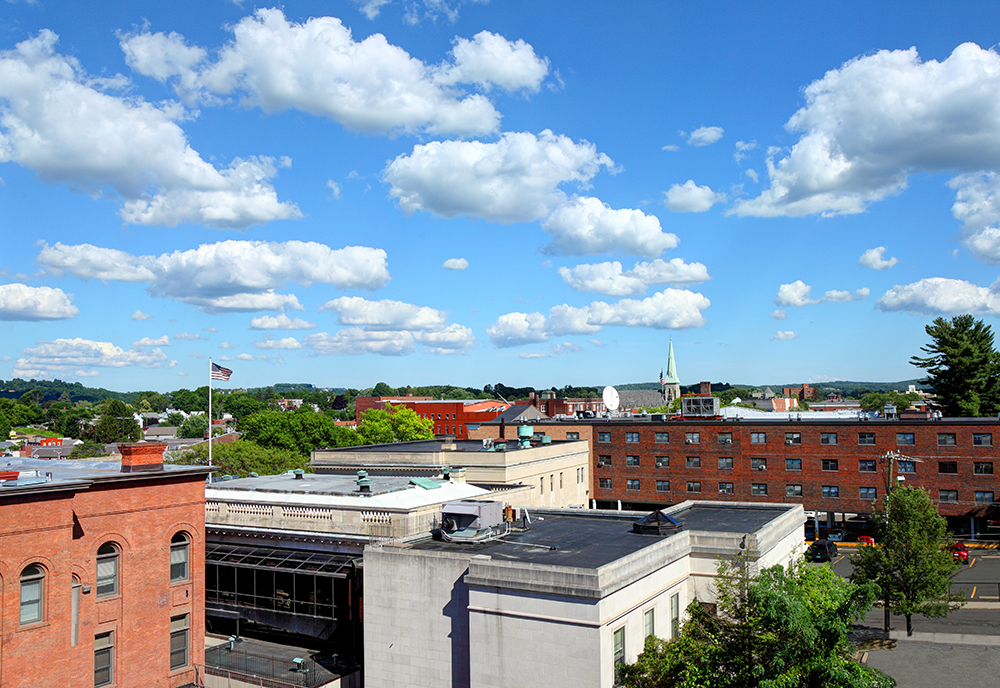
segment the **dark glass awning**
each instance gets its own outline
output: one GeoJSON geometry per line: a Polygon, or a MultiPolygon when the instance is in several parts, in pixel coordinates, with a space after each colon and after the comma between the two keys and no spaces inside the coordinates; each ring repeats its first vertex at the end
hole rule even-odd
{"type": "Polygon", "coordinates": [[[268,548],[260,548],[219,544],[209,544],[206,548],[206,563],[231,566],[239,568],[306,573],[330,577],[347,578],[347,570],[358,557],[347,554],[324,553],[268,548]]]}

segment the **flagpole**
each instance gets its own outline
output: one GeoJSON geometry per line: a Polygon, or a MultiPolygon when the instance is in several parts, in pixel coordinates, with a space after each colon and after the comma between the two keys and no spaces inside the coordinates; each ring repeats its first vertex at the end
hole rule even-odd
{"type": "Polygon", "coordinates": [[[208,439],[209,443],[208,456],[208,466],[212,467],[212,390],[212,360],[210,356],[209,361],[209,390],[208,425],[208,439]]]}

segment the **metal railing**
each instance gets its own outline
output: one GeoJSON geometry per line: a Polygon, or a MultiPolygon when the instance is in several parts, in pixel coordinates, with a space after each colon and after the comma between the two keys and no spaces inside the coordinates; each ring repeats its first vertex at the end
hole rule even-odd
{"type": "Polygon", "coordinates": [[[264,688],[283,688],[290,687],[312,688],[320,683],[316,662],[311,659],[305,659],[298,665],[294,666],[290,660],[252,653],[239,649],[230,649],[228,644],[225,644],[206,649],[204,671],[206,675],[229,677],[264,688]]]}

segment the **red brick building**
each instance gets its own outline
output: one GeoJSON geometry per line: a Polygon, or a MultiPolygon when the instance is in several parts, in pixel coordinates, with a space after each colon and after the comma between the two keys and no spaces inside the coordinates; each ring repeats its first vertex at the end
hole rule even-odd
{"type": "MultiPolygon", "coordinates": [[[[564,421],[540,420],[532,423],[536,433],[550,434],[554,439],[589,439],[591,443],[591,497],[599,507],[614,508],[648,509],[692,499],[743,502],[782,502],[802,504],[806,510],[834,513],[871,514],[874,501],[885,494],[892,464],[892,483],[927,488],[942,515],[975,522],[977,533],[986,527],[985,521],[1000,517],[994,503],[1000,496],[1000,420],[992,418],[870,420],[842,419],[810,419],[806,412],[790,420],[787,415],[772,418],[731,420],[686,418],[672,421],[661,416],[564,421]],[[891,462],[885,457],[888,452],[899,453],[891,462]]],[[[497,425],[482,425],[475,437],[497,437],[497,425]]],[[[505,428],[508,439],[516,436],[517,426],[505,428]]]]}
{"type": "Polygon", "coordinates": [[[6,688],[63,688],[71,686],[114,686],[118,688],[171,688],[193,684],[196,664],[204,663],[204,480],[210,469],[194,466],[165,471],[162,464],[163,444],[121,445],[122,465],[100,462],[12,460],[0,468],[0,557],[0,684],[6,688]]]}
{"type": "Polygon", "coordinates": [[[467,423],[476,424],[491,421],[512,406],[510,403],[491,399],[467,400],[438,400],[428,397],[398,396],[400,397],[356,397],[356,419],[360,422],[363,413],[371,408],[384,409],[386,405],[401,406],[411,409],[421,417],[434,420],[433,432],[437,435],[453,435],[460,439],[468,439],[467,423]]]}
{"type": "Polygon", "coordinates": [[[582,415],[596,416],[603,413],[607,410],[602,398],[558,398],[555,392],[546,391],[537,394],[533,393],[525,400],[521,400],[515,403],[535,406],[540,411],[550,417],[582,415]]]}

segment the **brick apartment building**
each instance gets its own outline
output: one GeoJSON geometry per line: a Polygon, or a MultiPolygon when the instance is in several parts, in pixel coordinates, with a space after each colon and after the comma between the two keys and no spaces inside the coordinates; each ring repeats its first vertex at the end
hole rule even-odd
{"type": "MultiPolygon", "coordinates": [[[[887,452],[899,452],[892,462],[892,483],[927,488],[940,512],[957,524],[983,531],[987,520],[1000,519],[1000,510],[993,504],[1000,496],[1000,420],[993,418],[965,418],[878,420],[810,418],[807,412],[790,419],[786,414],[760,419],[723,420],[715,418],[670,420],[662,416],[533,421],[535,433],[548,434],[554,439],[588,439],[591,449],[590,503],[605,508],[650,509],[689,500],[795,503],[812,512],[871,514],[875,500],[884,496],[890,476],[887,452]]],[[[481,425],[474,437],[497,437],[499,425],[493,423],[481,425]]],[[[517,426],[506,426],[505,436],[516,436],[517,426]]]]}
{"type": "Polygon", "coordinates": [[[64,688],[70,686],[114,686],[118,688],[172,688],[194,684],[196,665],[204,662],[204,479],[211,469],[199,467],[162,467],[163,444],[139,443],[121,446],[122,463],[12,459],[0,464],[0,601],[0,684],[5,688],[64,688]]]}
{"type": "Polygon", "coordinates": [[[460,439],[468,439],[468,423],[476,424],[492,420],[511,407],[511,403],[490,399],[466,400],[436,400],[430,397],[417,397],[408,395],[389,397],[357,397],[355,401],[356,407],[356,419],[359,423],[362,416],[368,409],[384,409],[386,405],[401,406],[411,409],[420,416],[434,421],[434,435],[453,435],[460,439]]]}

